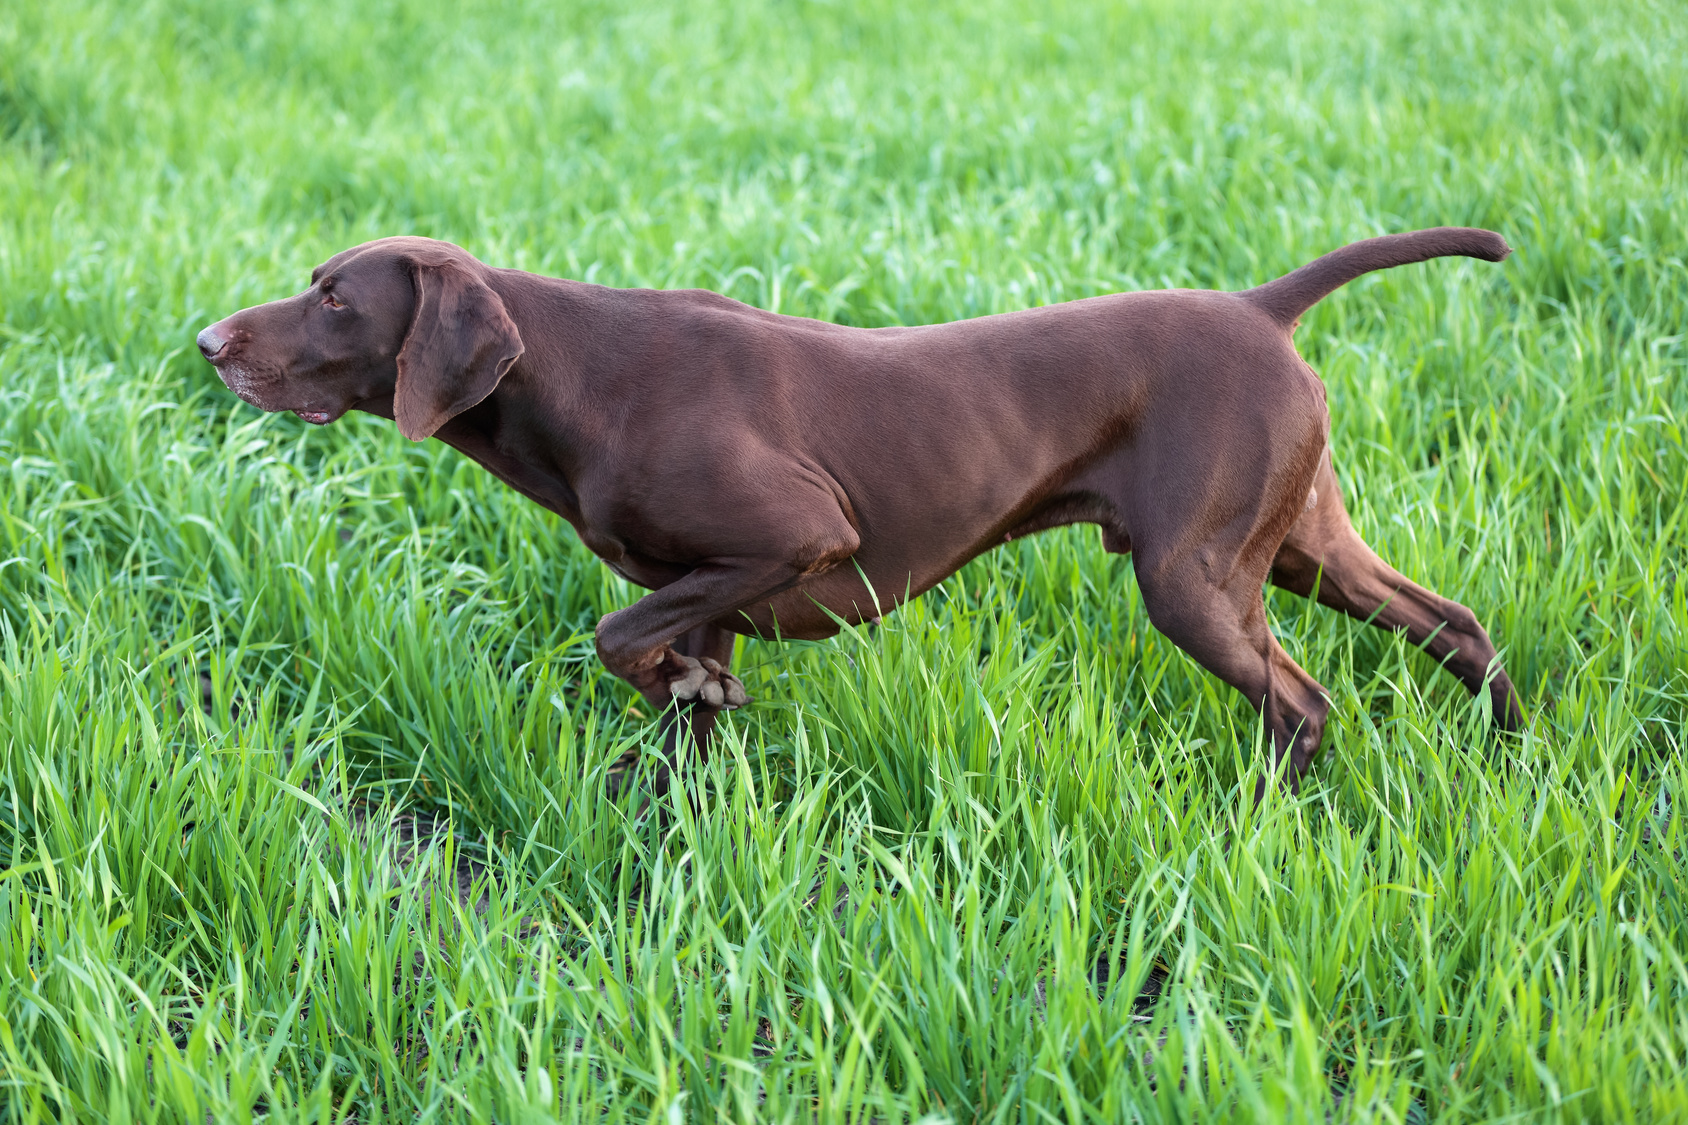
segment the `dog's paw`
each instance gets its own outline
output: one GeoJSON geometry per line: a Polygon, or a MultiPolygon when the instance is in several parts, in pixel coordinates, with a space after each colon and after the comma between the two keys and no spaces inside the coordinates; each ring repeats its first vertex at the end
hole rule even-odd
{"type": "Polygon", "coordinates": [[[751,701],[740,680],[711,658],[701,659],[675,654],[684,667],[684,674],[668,682],[672,699],[681,702],[692,702],[715,710],[733,710],[751,701]]]}

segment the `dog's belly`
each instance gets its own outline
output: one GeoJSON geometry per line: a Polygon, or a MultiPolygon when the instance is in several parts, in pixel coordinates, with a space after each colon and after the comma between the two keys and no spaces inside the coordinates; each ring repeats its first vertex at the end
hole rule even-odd
{"type": "Polygon", "coordinates": [[[1077,523],[1095,523],[1102,527],[1105,546],[1112,552],[1130,552],[1130,543],[1115,507],[1105,498],[1086,490],[1062,491],[1029,511],[1006,518],[1007,531],[992,529],[984,539],[971,542],[940,557],[928,558],[880,549],[871,540],[850,560],[764,602],[726,618],[716,619],[713,624],[748,636],[816,640],[836,635],[841,619],[851,625],[882,616],[948,578],[970,560],[1006,542],[1047,529],[1077,523]]]}

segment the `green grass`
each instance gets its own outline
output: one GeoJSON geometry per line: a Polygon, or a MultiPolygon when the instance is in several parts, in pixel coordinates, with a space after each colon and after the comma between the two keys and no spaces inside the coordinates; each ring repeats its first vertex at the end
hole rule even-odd
{"type": "Polygon", "coordinates": [[[1688,1119],[1688,18],[1669,0],[1042,3],[746,0],[653,7],[257,2],[0,4],[0,1116],[15,1121],[730,1119],[1609,1121],[1688,1119]],[[1254,713],[1150,628],[1130,572],[1087,527],[1039,536],[984,558],[877,630],[830,643],[740,646],[755,705],[724,722],[719,751],[664,818],[639,820],[601,795],[607,765],[657,731],[592,655],[591,624],[635,596],[552,518],[454,453],[361,415],[320,431],[240,405],[192,352],[192,333],[218,315],[303,288],[311,266],[354,241],[403,231],[456,240],[488,262],[619,285],[706,286],[768,308],[866,325],[938,321],[1128,288],[1254,285],[1356,237],[1445,223],[1498,228],[1518,251],[1503,267],[1451,259],[1360,280],[1316,309],[1297,338],[1328,384],[1338,462],[1360,530],[1399,569],[1475,609],[1501,646],[1532,723],[1514,738],[1411,646],[1278,592],[1268,598],[1278,635],[1335,699],[1324,752],[1303,794],[1248,807],[1261,752],[1254,713]]]}

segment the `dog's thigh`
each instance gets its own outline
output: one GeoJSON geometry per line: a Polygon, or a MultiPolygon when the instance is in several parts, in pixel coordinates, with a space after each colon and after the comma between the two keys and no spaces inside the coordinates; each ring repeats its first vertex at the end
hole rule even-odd
{"type": "Polygon", "coordinates": [[[1270,737],[1275,768],[1287,762],[1286,778],[1293,787],[1310,766],[1320,744],[1329,708],[1323,688],[1285,653],[1268,628],[1261,592],[1275,552],[1295,520],[1312,483],[1324,441],[1323,412],[1308,410],[1297,416],[1238,421],[1217,436],[1192,407],[1173,420],[1188,422],[1182,429],[1164,424],[1146,445],[1129,451],[1119,473],[1122,489],[1114,502],[1124,515],[1139,587],[1153,625],[1209,671],[1238,690],[1260,711],[1270,737]]]}

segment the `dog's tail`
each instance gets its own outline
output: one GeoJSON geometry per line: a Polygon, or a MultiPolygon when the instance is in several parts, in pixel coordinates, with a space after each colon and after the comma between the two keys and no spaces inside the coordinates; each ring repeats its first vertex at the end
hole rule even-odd
{"type": "Polygon", "coordinates": [[[1461,255],[1499,263],[1512,252],[1500,234],[1477,228],[1441,227],[1406,233],[1381,236],[1355,242],[1327,254],[1275,280],[1240,294],[1287,329],[1293,328],[1301,315],[1325,296],[1364,273],[1444,256],[1461,255]]]}

